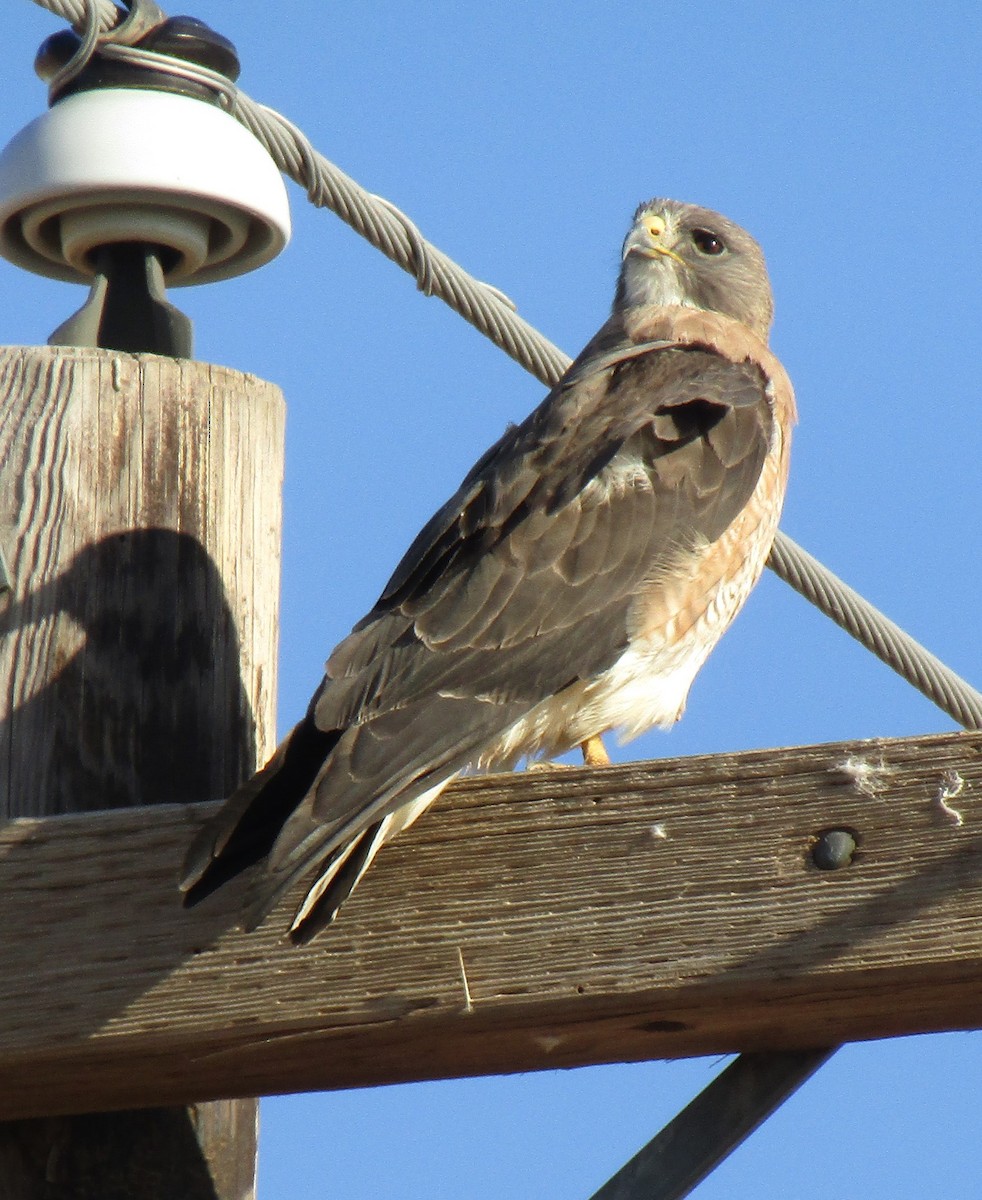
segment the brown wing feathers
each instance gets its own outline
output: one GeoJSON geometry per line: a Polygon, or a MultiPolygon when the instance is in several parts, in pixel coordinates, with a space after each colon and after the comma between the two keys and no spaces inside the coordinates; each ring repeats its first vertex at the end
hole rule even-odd
{"type": "Polygon", "coordinates": [[[415,540],[374,609],[331,656],[326,678],[305,719],[263,773],[242,788],[193,846],[184,871],[188,902],[194,903],[238,871],[268,856],[268,876],[258,882],[255,922],[292,879],[412,798],[457,772],[533,706],[571,683],[608,669],[627,645],[629,609],[637,591],[682,549],[717,539],[753,493],[770,442],[772,418],[763,370],[752,361],[729,361],[701,345],[675,345],[642,350],[622,346],[616,361],[592,371],[581,362],[524,423],[504,436],[415,540]]]}

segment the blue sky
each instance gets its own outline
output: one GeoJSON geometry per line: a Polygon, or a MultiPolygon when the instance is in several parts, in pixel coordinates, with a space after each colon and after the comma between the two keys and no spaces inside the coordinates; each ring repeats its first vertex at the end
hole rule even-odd
{"type": "MultiPolygon", "coordinates": [[[[796,384],[801,414],[783,528],[970,680],[982,681],[978,633],[982,260],[979,230],[982,12],[975,3],[704,3],[670,7],[624,3],[364,5],[198,0],[190,9],[237,43],[244,90],[296,121],[329,159],[412,216],[425,235],[477,276],[505,290],[524,317],[573,354],[605,319],[622,238],[637,201],[662,194],[715,207],[748,227],[766,248],[778,308],[773,343],[796,384]]],[[[328,213],[315,211],[291,184],[295,238],[277,262],[246,278],[171,295],[195,319],[198,357],[251,371],[280,383],[289,401],[279,696],[281,730],[300,715],[330,649],[368,607],[417,529],[503,427],[538,403],[542,386],[328,213]]],[[[260,1197],[587,1196],[713,1076],[715,1059],[274,1099],[263,1104],[260,1197]]],[[[847,1047],[697,1193],[708,1200],[759,1197],[978,1200],[982,1038],[961,1034],[847,1047]]],[[[696,683],[683,724],[615,751],[624,759],[939,731],[952,723],[769,574],[696,683]]],[[[60,23],[26,0],[5,11],[7,81],[0,125],[3,140],[43,109],[44,95],[30,68],[37,44],[60,23]]],[[[80,303],[81,291],[0,266],[0,341],[38,343],[80,303]]]]}

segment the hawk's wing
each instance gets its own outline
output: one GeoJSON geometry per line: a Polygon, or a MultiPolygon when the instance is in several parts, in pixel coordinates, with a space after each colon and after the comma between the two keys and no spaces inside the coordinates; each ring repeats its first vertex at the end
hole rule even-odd
{"type": "Polygon", "coordinates": [[[768,374],[754,358],[733,361],[704,344],[684,346],[668,341],[624,346],[574,366],[526,421],[508,431],[471,471],[454,497],[425,526],[394,573],[376,606],[332,653],[324,682],[310,705],[304,736],[324,758],[304,782],[309,793],[283,827],[269,859],[263,893],[271,902],[297,875],[390,813],[479,759],[483,750],[536,704],[611,667],[627,646],[630,609],[639,592],[687,554],[714,542],[740,512],[755,489],[773,435],[768,374]]]}

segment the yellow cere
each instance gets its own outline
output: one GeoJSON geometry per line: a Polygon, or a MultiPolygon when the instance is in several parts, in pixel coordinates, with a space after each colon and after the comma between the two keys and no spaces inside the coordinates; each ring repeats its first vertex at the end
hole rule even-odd
{"type": "Polygon", "coordinates": [[[664,256],[673,259],[684,267],[686,264],[683,258],[676,252],[660,242],[667,229],[666,219],[655,213],[646,213],[641,219],[641,223],[652,241],[651,249],[645,253],[649,257],[664,256]]]}
{"type": "Polygon", "coordinates": [[[664,234],[666,227],[666,222],[662,217],[655,214],[646,214],[643,220],[644,225],[647,231],[651,236],[656,238],[660,237],[664,234]]]}

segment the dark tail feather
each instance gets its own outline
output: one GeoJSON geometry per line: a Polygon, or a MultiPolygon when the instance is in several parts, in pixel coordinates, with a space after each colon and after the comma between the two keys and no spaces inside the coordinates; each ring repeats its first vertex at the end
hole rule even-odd
{"type": "MultiPolygon", "coordinates": [[[[294,918],[288,934],[293,945],[305,945],[334,921],[342,904],[348,899],[377,850],[375,842],[380,833],[382,822],[377,822],[359,836],[342,865],[331,878],[329,883],[312,903],[309,894],[294,918]]],[[[330,864],[330,858],[319,869],[319,875],[325,874],[330,864]]]]}
{"type": "Polygon", "coordinates": [[[239,874],[268,856],[283,826],[310,790],[326,758],[341,736],[341,731],[320,731],[309,714],[290,733],[264,768],[232,795],[217,815],[201,829],[189,848],[182,870],[181,881],[185,907],[194,906],[239,874]]]}

